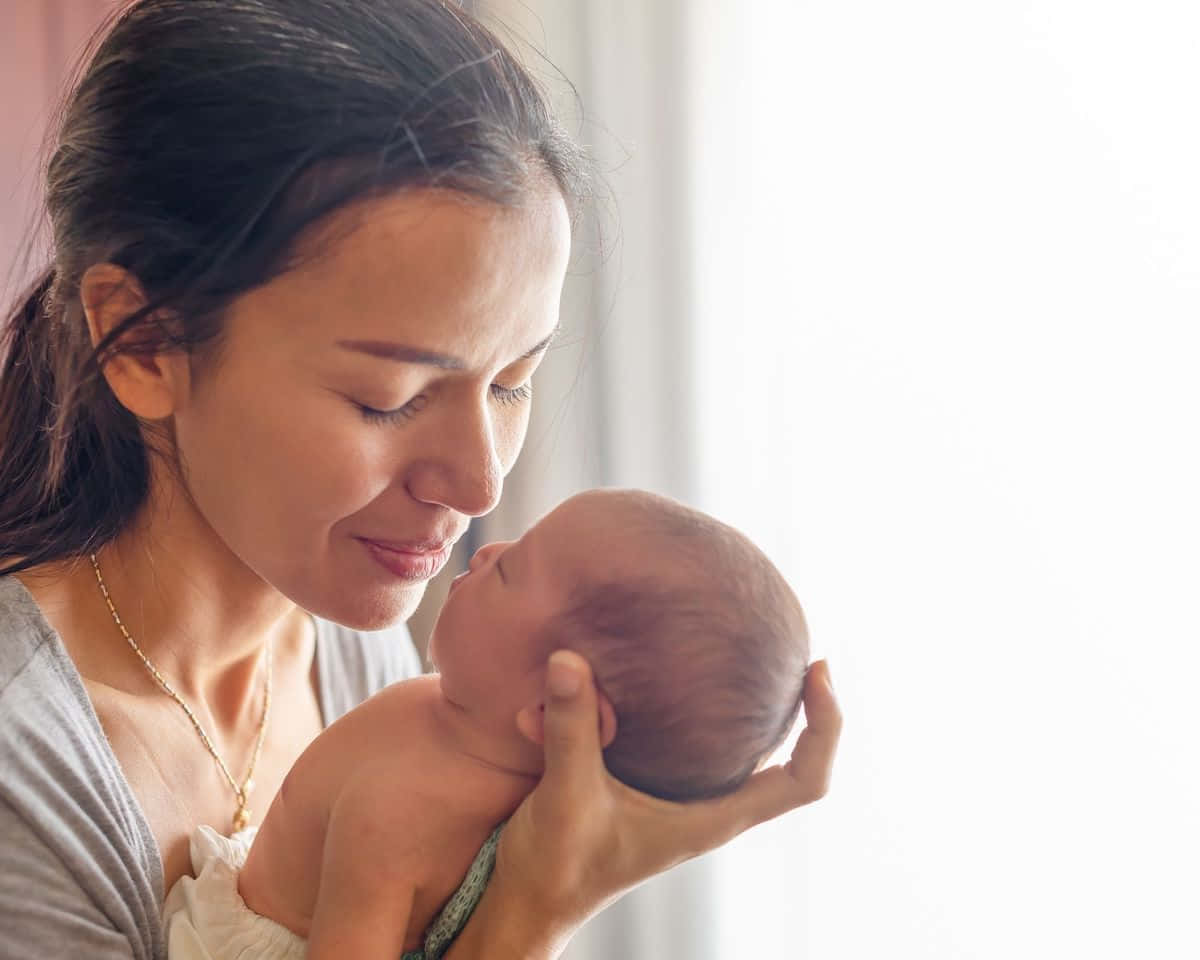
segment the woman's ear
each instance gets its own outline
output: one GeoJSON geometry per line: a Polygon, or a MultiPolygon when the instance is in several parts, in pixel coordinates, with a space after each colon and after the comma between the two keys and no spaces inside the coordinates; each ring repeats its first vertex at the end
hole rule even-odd
{"type": "MultiPolygon", "coordinates": [[[[519,731],[530,741],[540,746],[544,743],[544,720],[545,704],[543,700],[523,708],[518,712],[516,721],[519,731]]],[[[605,694],[597,689],[599,739],[601,750],[610,745],[615,738],[618,727],[616,714],[611,702],[605,694]]]]}
{"type": "MultiPolygon", "coordinates": [[[[117,353],[104,365],[103,374],[115,396],[131,413],[143,420],[160,420],[173,415],[188,384],[187,356],[179,351],[117,353]]],[[[136,278],[122,267],[108,262],[88,267],[80,281],[80,297],[93,347],[97,345],[105,336],[146,304],[146,297],[136,278]]]]}

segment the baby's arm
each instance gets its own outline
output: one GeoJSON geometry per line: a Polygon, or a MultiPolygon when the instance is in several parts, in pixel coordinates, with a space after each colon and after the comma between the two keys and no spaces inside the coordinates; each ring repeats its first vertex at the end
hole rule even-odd
{"type": "Polygon", "coordinates": [[[416,844],[412,843],[411,825],[394,800],[379,795],[355,798],[354,790],[343,792],[332,812],[325,839],[318,895],[308,942],[308,960],[374,960],[394,960],[402,954],[420,870],[416,844]],[[407,828],[407,836],[396,835],[407,828]]]}

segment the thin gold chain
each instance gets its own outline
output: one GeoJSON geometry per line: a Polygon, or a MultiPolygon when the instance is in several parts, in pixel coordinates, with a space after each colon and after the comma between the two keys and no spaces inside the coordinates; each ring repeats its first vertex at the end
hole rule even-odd
{"type": "Polygon", "coordinates": [[[213,745],[209,737],[189,706],[172,687],[141,649],[128,632],[116,610],[102,576],[95,554],[89,554],[100,589],[117,626],[131,648],[137,655],[156,682],[183,710],[195,729],[205,747],[217,764],[233,790],[239,806],[233,817],[233,827],[236,832],[248,824],[252,812],[248,808],[248,796],[254,785],[252,777],[260,756],[267,728],[271,703],[272,677],[272,649],[269,641],[266,647],[263,711],[252,756],[244,780],[240,786],[230,772],[228,766],[213,745]]]}

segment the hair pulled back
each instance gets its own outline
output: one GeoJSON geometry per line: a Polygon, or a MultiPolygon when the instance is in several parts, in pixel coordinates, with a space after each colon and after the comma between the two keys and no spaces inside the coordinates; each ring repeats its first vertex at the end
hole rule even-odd
{"type": "Polygon", "coordinates": [[[438,186],[506,205],[520,202],[535,183],[551,178],[573,209],[584,188],[584,163],[530,75],[487,29],[458,6],[431,0],[138,0],[116,17],[66,104],[46,173],[46,203],[53,236],[53,261],[9,315],[0,355],[0,575],[92,552],[126,527],[149,495],[149,455],[142,424],[114,397],[100,371],[106,361],[121,352],[182,349],[193,355],[219,344],[222,312],[232,299],[280,273],[300,230],[355,199],[405,186],[438,186]],[[141,284],[147,303],[93,347],[80,301],[80,280],[90,265],[107,262],[123,267],[141,284]]]}

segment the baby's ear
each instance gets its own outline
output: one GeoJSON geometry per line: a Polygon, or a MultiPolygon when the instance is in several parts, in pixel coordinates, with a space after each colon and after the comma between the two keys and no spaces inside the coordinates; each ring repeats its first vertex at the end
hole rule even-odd
{"type": "MultiPolygon", "coordinates": [[[[544,744],[544,727],[545,705],[543,700],[523,708],[517,713],[516,722],[519,731],[530,741],[540,746],[544,744]]],[[[615,738],[618,726],[615,710],[607,696],[597,690],[598,710],[599,740],[602,749],[610,745],[615,738]]]]}
{"type": "Polygon", "coordinates": [[[599,690],[597,692],[599,719],[599,729],[600,745],[602,749],[607,748],[616,737],[618,726],[615,710],[607,696],[599,690]]]}
{"type": "Polygon", "coordinates": [[[522,735],[533,743],[540,746],[544,744],[544,702],[521,708],[516,717],[516,722],[518,729],[522,735]]]}

